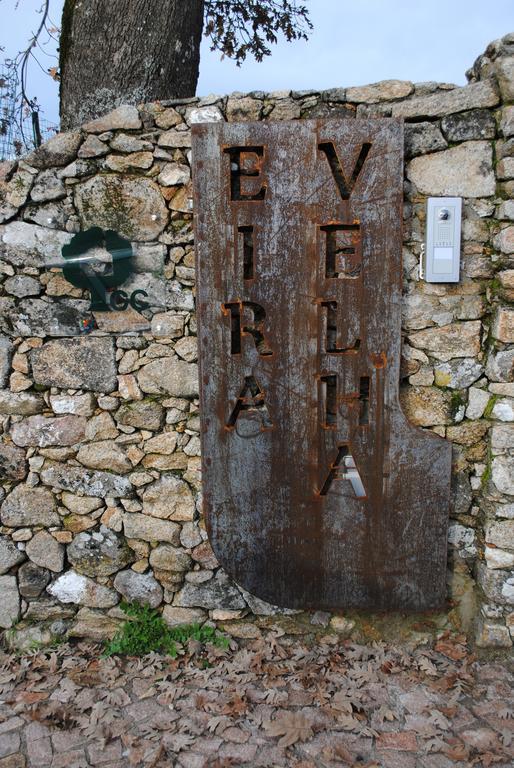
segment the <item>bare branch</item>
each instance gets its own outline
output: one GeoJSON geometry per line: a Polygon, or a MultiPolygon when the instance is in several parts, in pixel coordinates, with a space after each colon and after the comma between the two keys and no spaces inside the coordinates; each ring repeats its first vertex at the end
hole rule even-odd
{"type": "Polygon", "coordinates": [[[239,67],[249,53],[259,62],[272,53],[269,45],[277,42],[279,33],[283,34],[288,41],[307,40],[312,26],[306,6],[299,4],[294,0],[205,0],[205,23],[204,34],[211,39],[211,50],[220,50],[223,55],[234,59],[239,67]]]}
{"type": "MultiPolygon", "coordinates": [[[[29,98],[27,91],[29,64],[33,59],[42,71],[49,74],[49,69],[44,67],[39,60],[35,52],[39,51],[45,55],[50,56],[43,48],[51,38],[55,40],[48,26],[50,0],[44,0],[38,12],[41,17],[38,27],[32,34],[25,50],[19,52],[15,58],[5,62],[8,69],[12,70],[17,92],[14,98],[15,109],[11,119],[17,127],[18,133],[27,149],[32,143],[38,146],[41,142],[41,134],[39,126],[39,112],[40,108],[36,98],[29,98]],[[28,141],[25,135],[24,126],[26,119],[29,115],[31,119],[32,131],[32,141],[28,141]],[[42,32],[47,32],[48,39],[41,41],[42,32]]],[[[20,2],[16,2],[17,9],[20,2]]]]}
{"type": "Polygon", "coordinates": [[[28,61],[32,53],[32,49],[36,46],[39,37],[45,27],[49,11],[49,4],[50,0],[44,0],[43,4],[40,10],[43,15],[39,26],[36,32],[30,40],[27,49],[21,53],[19,68],[20,70],[20,80],[22,99],[28,106],[32,108],[32,103],[27,96],[26,91],[28,61]]]}

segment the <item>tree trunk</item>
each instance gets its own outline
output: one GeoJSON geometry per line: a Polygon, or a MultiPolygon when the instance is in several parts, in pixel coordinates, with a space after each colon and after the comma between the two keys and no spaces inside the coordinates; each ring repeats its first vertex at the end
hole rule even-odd
{"type": "Polygon", "coordinates": [[[200,44],[203,26],[204,0],[64,0],[60,46],[60,110],[62,130],[67,130],[99,116],[122,104],[134,104],[156,100],[194,96],[198,77],[200,44]]]}

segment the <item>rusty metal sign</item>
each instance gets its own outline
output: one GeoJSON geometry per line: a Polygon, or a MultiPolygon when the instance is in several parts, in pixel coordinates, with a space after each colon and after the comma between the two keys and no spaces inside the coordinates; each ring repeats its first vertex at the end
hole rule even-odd
{"type": "Polygon", "coordinates": [[[235,580],[253,594],[272,603],[295,608],[429,609],[441,606],[445,596],[446,543],[450,477],[450,443],[408,424],[399,406],[403,155],[403,126],[399,120],[329,120],[199,125],[193,127],[193,152],[204,503],[209,537],[221,564],[235,580]]]}

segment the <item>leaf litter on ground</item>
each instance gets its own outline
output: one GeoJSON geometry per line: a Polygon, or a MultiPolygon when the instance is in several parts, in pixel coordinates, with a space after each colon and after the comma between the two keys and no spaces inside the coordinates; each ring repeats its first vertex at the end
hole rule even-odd
{"type": "Polygon", "coordinates": [[[39,650],[23,656],[3,652],[0,659],[1,721],[17,715],[25,728],[36,720],[53,732],[82,734],[87,743],[109,748],[120,743],[125,765],[162,768],[191,757],[183,764],[214,768],[221,766],[281,766],[334,768],[339,765],[381,765],[383,739],[400,739],[419,756],[436,754],[449,761],[466,765],[507,767],[513,765],[514,696],[512,667],[507,663],[480,661],[469,651],[462,636],[442,635],[433,647],[402,647],[379,642],[365,645],[328,635],[318,640],[286,636],[273,632],[253,640],[230,641],[231,649],[187,639],[175,657],[154,652],[141,657],[111,655],[103,658],[99,646],[83,642],[49,651],[39,650]]]}

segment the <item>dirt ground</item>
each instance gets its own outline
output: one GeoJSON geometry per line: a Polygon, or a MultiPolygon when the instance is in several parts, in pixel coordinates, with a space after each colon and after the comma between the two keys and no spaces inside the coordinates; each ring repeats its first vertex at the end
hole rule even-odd
{"type": "Polygon", "coordinates": [[[180,766],[184,768],[222,768],[230,766],[293,766],[300,768],[347,766],[395,768],[464,768],[468,766],[511,768],[514,764],[514,674],[509,660],[479,660],[468,650],[463,637],[443,635],[434,646],[402,647],[380,642],[361,646],[328,633],[314,644],[274,632],[252,641],[232,641],[229,649],[206,647],[192,641],[177,659],[150,653],[144,658],[101,658],[101,646],[83,643],[20,655],[0,654],[0,768],[76,768],[95,765],[103,768],[180,766]]]}

